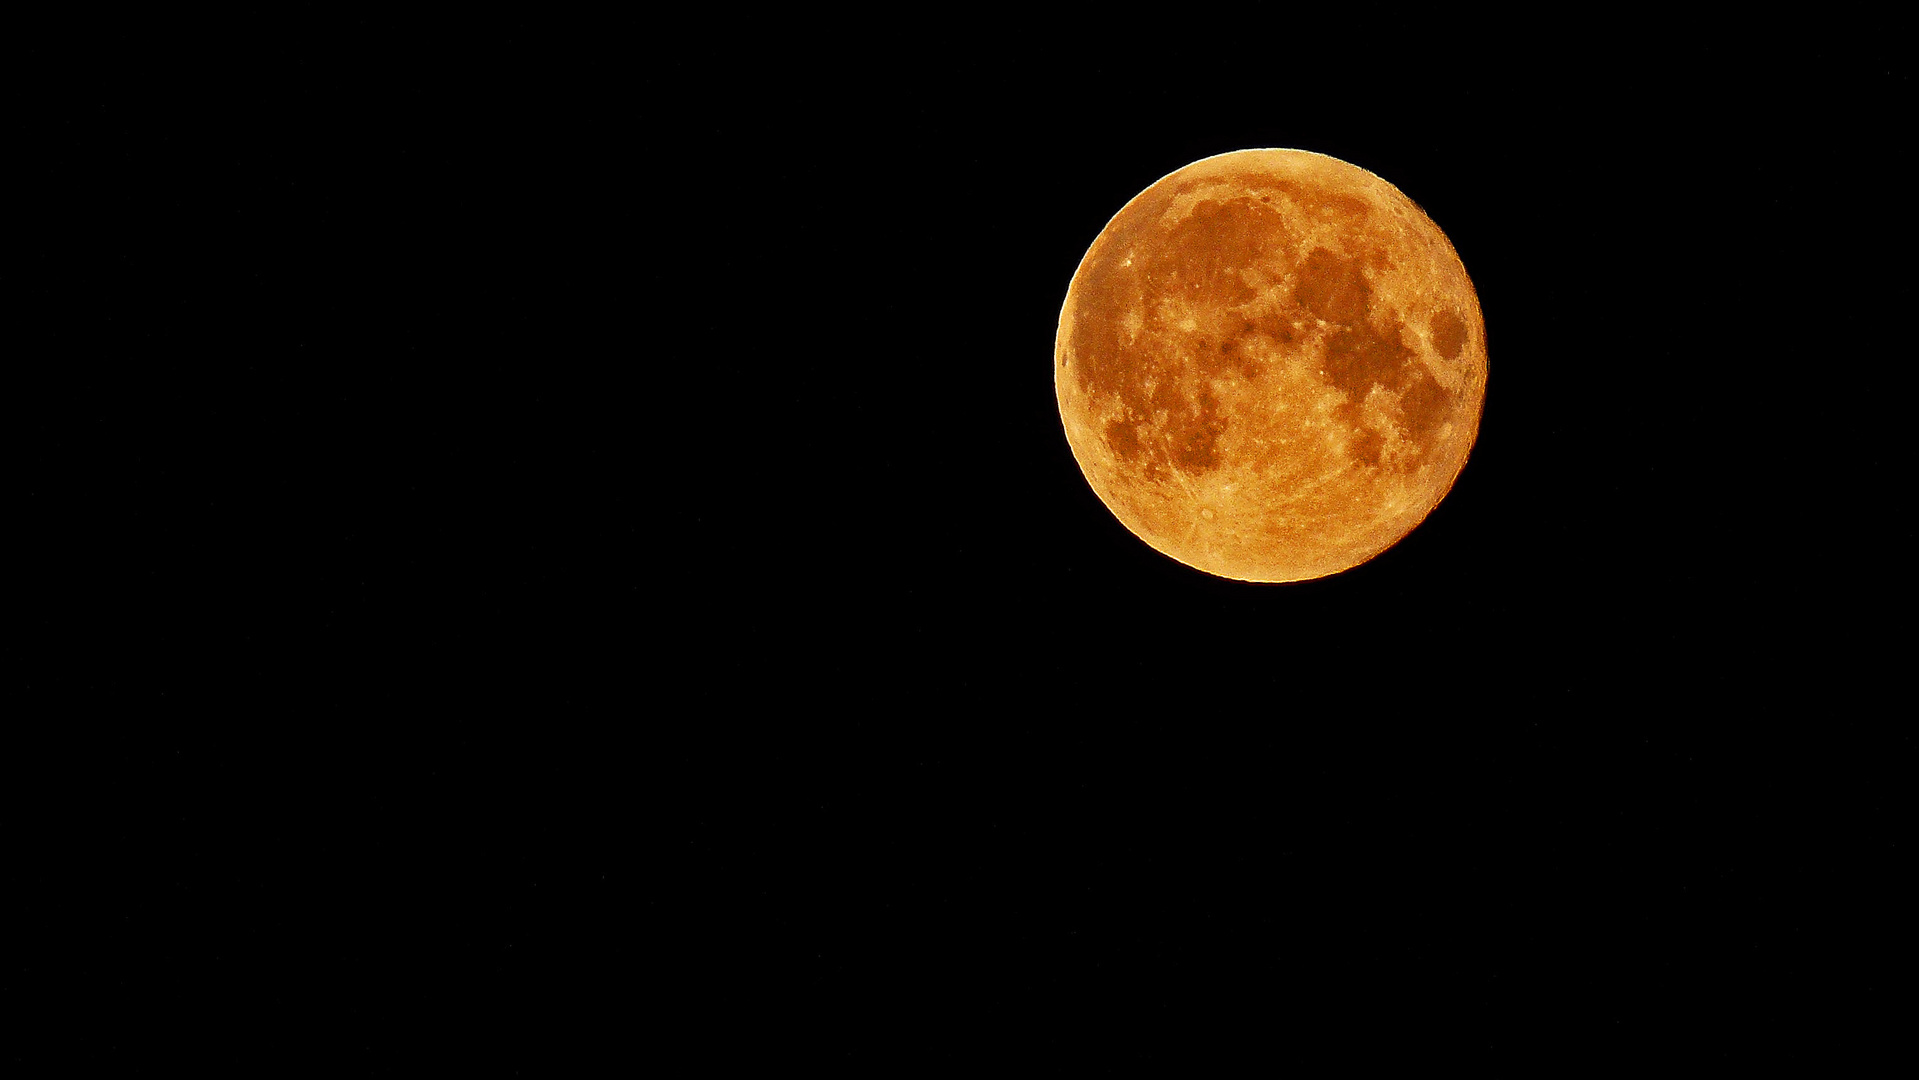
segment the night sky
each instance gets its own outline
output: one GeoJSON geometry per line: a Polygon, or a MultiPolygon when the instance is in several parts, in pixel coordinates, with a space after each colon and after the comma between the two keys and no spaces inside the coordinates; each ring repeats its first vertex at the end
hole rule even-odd
{"type": "Polygon", "coordinates": [[[605,31],[396,34],[356,23],[336,46],[270,35],[238,54],[161,53],[154,78],[48,84],[27,165],[43,225],[30,348],[60,387],[17,408],[16,525],[29,540],[29,637],[13,682],[58,745],[16,758],[26,853],[8,868],[15,897],[66,926],[8,976],[24,999],[111,1018],[80,1052],[111,1062],[199,1042],[219,1016],[294,1055],[431,1062],[437,1045],[518,1063],[606,1055],[643,1063],[693,1039],[710,1055],[919,1069],[964,1052],[1013,1063],[1183,1065],[1217,1052],[1271,1066],[1414,1051],[1437,1062],[1714,1061],[1755,1052],[1817,1062],[1888,1036],[1912,989],[1911,482],[1911,66],[1875,38],[1669,41],[1613,30],[1496,55],[1416,31],[1309,63],[1150,33],[1066,51],[976,26],[907,34],[793,22],[740,36],[605,31]],[[1074,267],[1107,220],[1140,189],[1197,158],[1246,147],[1306,148],[1370,169],[1417,201],[1454,242],[1484,305],[1491,373],[1479,441],[1450,495],[1400,544],[1352,571],[1305,584],[1254,587],[1193,572],[1134,539],[1092,494],[1066,446],[1052,393],[1053,333],[1074,267]]]}

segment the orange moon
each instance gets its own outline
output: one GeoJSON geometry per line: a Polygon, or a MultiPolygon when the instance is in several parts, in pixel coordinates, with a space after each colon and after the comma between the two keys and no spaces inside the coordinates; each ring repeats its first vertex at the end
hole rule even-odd
{"type": "Polygon", "coordinates": [[[1070,449],[1095,493],[1129,530],[1159,552],[1206,573],[1251,582],[1296,582],[1346,571],[1384,551],[1414,529],[1451,489],[1476,438],[1488,375],[1484,317],[1464,266],[1447,237],[1416,204],[1384,179],[1342,160],[1299,150],[1259,149],[1208,157],[1170,173],[1129,201],[1097,236],[1076,270],[1062,308],[1056,341],[1055,389],[1070,449]]]}

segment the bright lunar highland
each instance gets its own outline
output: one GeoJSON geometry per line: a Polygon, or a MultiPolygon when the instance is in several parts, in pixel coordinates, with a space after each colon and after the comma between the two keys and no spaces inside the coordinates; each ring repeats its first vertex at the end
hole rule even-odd
{"type": "Polygon", "coordinates": [[[1473,286],[1452,244],[1422,209],[1385,180],[1351,164],[1305,151],[1265,149],[1209,157],[1168,174],[1127,203],[1092,242],[1069,286],[1055,341],[1055,387],[1067,441],[1093,491],[1130,531],[1166,556],[1213,575],[1254,582],[1299,582],[1363,564],[1411,532],[1448,492],[1464,465],[1477,433],[1488,375],[1485,324],[1473,286]]]}

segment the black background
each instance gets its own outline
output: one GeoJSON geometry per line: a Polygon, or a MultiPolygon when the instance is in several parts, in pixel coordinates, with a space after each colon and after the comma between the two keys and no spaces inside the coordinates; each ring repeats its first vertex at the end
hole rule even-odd
{"type": "Polygon", "coordinates": [[[1831,1054],[1880,1044],[1911,994],[1908,431],[1911,68],[1871,33],[1750,39],[1590,27],[1501,48],[1416,25],[1320,38],[1290,25],[1041,44],[1001,28],[789,24],[682,33],[642,25],[409,30],[227,27],[232,45],[155,48],[139,31],[109,31],[33,103],[29,362],[55,385],[16,398],[16,509],[26,543],[17,718],[51,747],[17,753],[11,892],[44,926],[6,988],[41,1009],[95,1020],[79,1052],[137,1063],[163,1045],[220,1058],[261,1044],[376,1063],[476,1052],[495,1062],[678,1052],[913,1066],[963,1052],[1167,1065],[1218,1052],[1282,1065],[1328,1054],[1490,1061],[1831,1054]],[[1308,148],[1371,169],[1421,204],[1455,243],[1484,304],[1492,372],[1479,444],[1449,497],[1410,537],[1360,568],[1309,584],[1254,587],[1198,575],[1134,540],[1091,494],[1062,438],[1050,381],[1055,320],[1078,258],[1127,198],[1197,157],[1261,146],[1308,148]]]}

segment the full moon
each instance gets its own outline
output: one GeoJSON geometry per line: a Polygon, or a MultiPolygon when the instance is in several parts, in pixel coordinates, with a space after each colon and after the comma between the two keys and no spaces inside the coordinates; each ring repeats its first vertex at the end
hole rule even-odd
{"type": "Polygon", "coordinates": [[[1375,557],[1413,530],[1451,489],[1476,438],[1488,373],[1483,315],[1464,266],[1448,239],[1420,207],[1384,179],[1342,160],[1299,150],[1259,149],[1208,157],[1170,173],[1129,201],[1096,237],[1070,282],[1056,337],[1055,389],[1070,450],[1095,493],[1128,529],[1157,551],[1205,573],[1251,582],[1295,582],[1339,573],[1375,557]]]}

